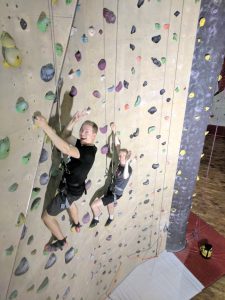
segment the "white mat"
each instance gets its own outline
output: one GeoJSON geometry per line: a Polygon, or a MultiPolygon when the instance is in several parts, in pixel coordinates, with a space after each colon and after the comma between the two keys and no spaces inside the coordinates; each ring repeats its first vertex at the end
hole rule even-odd
{"type": "Polygon", "coordinates": [[[114,300],[189,300],[197,294],[201,292],[204,287],[198,280],[180,261],[174,254],[164,251],[160,256],[145,262],[133,270],[111,294],[107,299],[114,300]]]}

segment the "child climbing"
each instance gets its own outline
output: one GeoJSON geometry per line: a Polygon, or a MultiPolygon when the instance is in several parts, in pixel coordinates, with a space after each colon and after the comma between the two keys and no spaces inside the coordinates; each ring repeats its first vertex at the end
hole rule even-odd
{"type": "Polygon", "coordinates": [[[72,119],[62,132],[62,138],[58,136],[52,128],[48,124],[45,118],[39,114],[34,117],[35,124],[37,124],[49,137],[57,149],[59,149],[63,154],[67,156],[67,161],[63,163],[64,170],[58,193],[47,207],[42,216],[42,218],[45,224],[57,240],[52,243],[48,243],[45,247],[45,251],[56,251],[63,248],[67,243],[66,240],[55,217],[61,212],[66,209],[68,209],[73,222],[72,224],[71,231],[80,232],[80,226],[77,206],[75,203],[82,195],[85,190],[85,181],[90,170],[94,162],[97,149],[94,143],[98,129],[98,127],[94,122],[87,120],[81,126],[79,133],[79,140],[72,136],[72,131],[75,124],[84,116],[89,112],[83,111],[81,112],[76,112],[72,119]]]}
{"type": "MultiPolygon", "coordinates": [[[[130,165],[131,157],[131,152],[126,149],[120,149],[120,142],[116,134],[116,128],[115,123],[111,123],[112,137],[112,147],[115,148],[118,156],[118,164],[111,182],[106,193],[103,197],[95,199],[91,205],[91,207],[93,214],[93,218],[89,226],[91,228],[95,227],[99,222],[99,217],[101,213],[101,206],[107,206],[109,216],[104,226],[109,226],[114,219],[114,207],[117,200],[122,197],[125,188],[127,184],[132,173],[132,169],[130,165]]],[[[112,156],[112,161],[114,158],[112,156]]]]}

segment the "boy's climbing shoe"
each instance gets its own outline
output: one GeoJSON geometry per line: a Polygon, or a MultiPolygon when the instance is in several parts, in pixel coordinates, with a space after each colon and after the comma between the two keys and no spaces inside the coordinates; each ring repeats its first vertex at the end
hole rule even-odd
{"type": "Polygon", "coordinates": [[[68,245],[67,244],[66,237],[62,240],[56,240],[56,241],[52,243],[46,244],[44,248],[44,252],[55,252],[60,249],[61,250],[63,250],[64,246],[68,245]]]}
{"type": "Polygon", "coordinates": [[[113,219],[109,218],[108,218],[105,224],[105,226],[109,226],[111,223],[112,221],[113,223],[113,219]]]}
{"type": "Polygon", "coordinates": [[[80,231],[81,226],[79,222],[78,223],[78,224],[73,223],[71,227],[71,232],[75,232],[79,233],[80,231]]]}
{"type": "Polygon", "coordinates": [[[99,222],[100,221],[93,218],[89,226],[91,228],[96,227],[94,226],[98,226],[97,225],[99,222]]]}

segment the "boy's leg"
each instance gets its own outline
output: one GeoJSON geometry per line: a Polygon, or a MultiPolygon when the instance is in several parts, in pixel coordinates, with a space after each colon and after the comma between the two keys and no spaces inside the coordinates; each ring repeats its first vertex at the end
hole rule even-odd
{"type": "Polygon", "coordinates": [[[79,222],[78,209],[74,201],[70,206],[69,208],[69,212],[72,219],[74,223],[74,224],[78,224],[79,222]]]}
{"type": "Polygon", "coordinates": [[[96,198],[92,204],[91,203],[91,207],[93,214],[94,218],[100,217],[99,216],[101,213],[101,209],[99,208],[103,206],[103,203],[101,198],[96,198]]]}
{"type": "Polygon", "coordinates": [[[107,206],[108,211],[109,215],[110,218],[110,215],[113,219],[114,211],[114,201],[113,203],[109,203],[107,206]]]}
{"type": "Polygon", "coordinates": [[[63,240],[65,238],[57,221],[54,216],[49,215],[47,212],[47,210],[45,210],[42,216],[42,219],[45,224],[47,227],[51,232],[53,236],[57,238],[57,240],[63,240]]]}

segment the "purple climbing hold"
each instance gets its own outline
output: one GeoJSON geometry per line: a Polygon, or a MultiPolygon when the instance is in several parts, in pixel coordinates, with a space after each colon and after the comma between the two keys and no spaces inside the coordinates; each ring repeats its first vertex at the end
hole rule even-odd
{"type": "Polygon", "coordinates": [[[53,65],[52,64],[48,64],[41,67],[40,75],[42,80],[46,82],[50,81],[54,76],[55,74],[55,70],[53,65]]]}
{"type": "Polygon", "coordinates": [[[107,241],[111,241],[112,237],[112,235],[108,235],[108,237],[106,239],[107,241]]]}
{"type": "Polygon", "coordinates": [[[158,36],[154,36],[153,35],[152,40],[154,43],[158,43],[161,39],[161,35],[156,35],[158,36]]]}
{"type": "Polygon", "coordinates": [[[83,217],[82,220],[83,224],[85,224],[89,223],[90,219],[90,215],[88,211],[83,217]]]}
{"type": "Polygon", "coordinates": [[[49,258],[44,268],[44,269],[48,269],[52,267],[55,263],[57,259],[56,255],[53,253],[52,253],[49,258]]]}
{"type": "Polygon", "coordinates": [[[98,64],[98,68],[102,71],[105,70],[106,66],[106,63],[105,59],[101,59],[98,64]]]}
{"type": "Polygon", "coordinates": [[[85,189],[88,190],[91,186],[92,183],[90,179],[85,183],[85,189]]]}
{"type": "Polygon", "coordinates": [[[136,31],[136,27],[133,25],[131,29],[131,34],[135,33],[136,31]]]}
{"type": "Polygon", "coordinates": [[[116,19],[116,17],[114,13],[108,9],[107,8],[103,8],[103,17],[105,18],[106,22],[110,24],[110,23],[113,24],[115,23],[116,19]]]}
{"type": "Polygon", "coordinates": [[[109,151],[109,146],[107,144],[105,145],[101,148],[101,153],[103,154],[107,154],[109,151]]]}
{"type": "Polygon", "coordinates": [[[160,91],[160,95],[163,95],[165,93],[165,89],[161,89],[160,91]]]}
{"type": "Polygon", "coordinates": [[[121,81],[119,81],[119,82],[115,88],[116,93],[117,92],[120,92],[121,88],[122,90],[123,85],[121,81]]]}
{"type": "Polygon", "coordinates": [[[75,54],[75,57],[78,62],[80,62],[82,57],[81,54],[82,53],[78,50],[75,54]]]}
{"type": "Polygon", "coordinates": [[[137,7],[139,8],[144,4],[144,0],[138,0],[137,7]]]}
{"type": "Polygon", "coordinates": [[[70,262],[73,258],[75,255],[75,250],[72,246],[65,254],[65,262],[66,264],[70,262]]]}
{"type": "Polygon", "coordinates": [[[152,107],[147,111],[151,114],[154,114],[157,110],[157,108],[153,106],[154,107],[152,107]]]}
{"type": "Polygon", "coordinates": [[[135,48],[135,45],[131,44],[130,43],[130,48],[133,52],[135,48]]]}
{"type": "Polygon", "coordinates": [[[69,94],[72,98],[73,97],[77,95],[77,88],[74,86],[72,86],[70,91],[69,94]]]}
{"type": "Polygon", "coordinates": [[[41,185],[46,185],[48,183],[49,179],[49,175],[47,173],[43,173],[40,177],[40,181],[39,179],[41,185]]]}
{"type": "Polygon", "coordinates": [[[97,90],[96,89],[93,93],[93,96],[97,98],[100,98],[101,96],[100,92],[97,90]]]}
{"type": "Polygon", "coordinates": [[[107,133],[108,126],[106,125],[104,126],[99,128],[100,132],[103,134],[107,133]]]}
{"type": "Polygon", "coordinates": [[[39,159],[39,163],[41,163],[45,162],[48,158],[48,153],[46,149],[42,148],[41,154],[39,159]]]}

